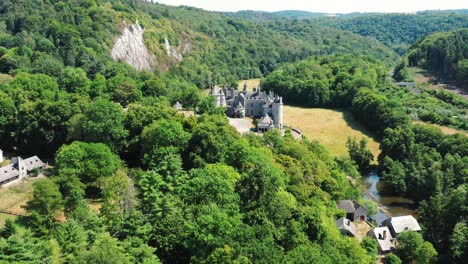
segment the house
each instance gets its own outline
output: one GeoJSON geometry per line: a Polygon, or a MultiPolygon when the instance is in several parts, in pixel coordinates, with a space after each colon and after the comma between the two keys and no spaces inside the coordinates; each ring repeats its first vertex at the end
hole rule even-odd
{"type": "Polygon", "coordinates": [[[346,212],[346,218],[350,219],[355,222],[358,221],[366,221],[367,217],[367,210],[361,205],[355,201],[349,200],[342,200],[338,202],[338,207],[346,212]]]}
{"type": "Polygon", "coordinates": [[[173,105],[173,109],[174,108],[179,111],[181,111],[183,107],[181,103],[179,101],[175,101],[177,102],[173,105]]]}
{"type": "Polygon", "coordinates": [[[408,216],[403,216],[393,217],[389,218],[382,222],[382,225],[388,227],[394,237],[398,237],[398,235],[404,231],[420,231],[421,229],[416,219],[411,215],[406,215],[408,216]]]}
{"type": "Polygon", "coordinates": [[[215,98],[215,105],[218,107],[226,107],[226,113],[229,117],[236,118],[240,118],[245,116],[259,118],[262,120],[258,123],[262,125],[257,127],[260,131],[266,131],[274,128],[283,129],[283,104],[282,97],[275,95],[271,90],[269,93],[261,91],[260,87],[254,88],[252,93],[247,90],[247,85],[245,84],[242,92],[238,91],[234,88],[229,90],[225,87],[221,89],[221,88],[214,86],[209,94],[215,98]]]}
{"type": "Polygon", "coordinates": [[[384,253],[388,253],[394,250],[395,250],[395,238],[392,236],[388,227],[384,226],[385,227],[378,227],[373,229],[368,232],[368,236],[375,238],[378,243],[379,252],[382,254],[384,253]]]}
{"type": "Polygon", "coordinates": [[[342,233],[342,234],[347,235],[352,237],[356,236],[356,231],[357,229],[355,224],[348,219],[347,219],[343,217],[336,220],[336,225],[338,228],[342,233]]]}
{"type": "Polygon", "coordinates": [[[22,159],[21,157],[15,157],[12,159],[12,163],[6,166],[0,168],[0,185],[2,185],[27,177],[29,173],[37,169],[41,170],[45,168],[45,164],[36,156],[34,156],[26,159],[22,159]]]}

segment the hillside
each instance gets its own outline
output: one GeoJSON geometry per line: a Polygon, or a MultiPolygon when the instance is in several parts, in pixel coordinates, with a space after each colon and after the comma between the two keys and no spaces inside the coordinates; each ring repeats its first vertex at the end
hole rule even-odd
{"type": "Polygon", "coordinates": [[[407,51],[406,55],[410,66],[419,66],[436,74],[436,76],[443,80],[457,80],[461,86],[463,84],[468,84],[468,29],[460,29],[452,31],[436,33],[422,39],[416,43],[407,51]]]}
{"type": "MultiPolygon", "coordinates": [[[[0,56],[9,53],[9,57],[4,59],[3,73],[33,65],[37,67],[44,66],[44,59],[52,67],[75,66],[84,68],[89,76],[93,76],[99,71],[112,64],[109,55],[115,41],[127,24],[132,23],[137,29],[136,20],[144,29],[144,42],[151,53],[155,55],[154,63],[150,63],[153,69],[170,72],[200,87],[207,87],[213,83],[224,83],[233,84],[239,79],[247,79],[262,76],[270,72],[280,63],[300,60],[312,55],[339,53],[371,54],[391,63],[396,55],[378,43],[354,34],[323,28],[308,29],[300,34],[308,36],[290,35],[286,31],[297,31],[297,28],[283,28],[277,31],[263,25],[217,13],[189,7],[173,7],[136,1],[83,1],[82,5],[74,1],[60,1],[61,4],[37,0],[34,7],[27,0],[15,1],[7,0],[0,3],[0,21],[4,26],[0,28],[0,45],[8,49],[18,46],[28,50],[19,54],[19,52],[2,50],[0,56]],[[79,19],[72,14],[80,14],[79,19]],[[182,56],[172,56],[178,53],[182,56]]],[[[47,69],[36,69],[36,71],[46,73],[47,69]]]]}
{"type": "Polygon", "coordinates": [[[396,52],[401,55],[405,53],[406,49],[421,38],[436,32],[453,30],[459,28],[464,28],[468,27],[468,14],[462,12],[448,11],[444,12],[430,11],[425,12],[419,12],[415,14],[377,14],[365,15],[349,18],[344,17],[332,18],[328,18],[319,20],[319,24],[333,27],[344,30],[351,31],[360,35],[376,39],[387,46],[391,48],[396,52]]]}

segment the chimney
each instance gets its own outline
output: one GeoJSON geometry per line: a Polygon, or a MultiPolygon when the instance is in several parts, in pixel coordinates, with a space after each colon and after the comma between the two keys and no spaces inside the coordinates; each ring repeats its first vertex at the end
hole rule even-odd
{"type": "Polygon", "coordinates": [[[349,227],[350,224],[350,220],[347,220],[346,222],[349,227]]]}
{"type": "Polygon", "coordinates": [[[387,232],[385,229],[383,232],[383,240],[386,240],[387,232]]]}

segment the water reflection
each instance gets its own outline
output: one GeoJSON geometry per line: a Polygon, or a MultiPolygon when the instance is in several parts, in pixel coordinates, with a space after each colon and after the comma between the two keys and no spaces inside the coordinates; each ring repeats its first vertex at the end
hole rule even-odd
{"type": "Polygon", "coordinates": [[[372,217],[380,227],[382,222],[388,218],[393,216],[412,215],[417,218],[415,210],[415,206],[413,201],[409,199],[401,197],[395,196],[389,196],[381,195],[379,190],[383,189],[382,183],[378,174],[374,173],[370,173],[366,180],[367,187],[367,191],[364,195],[364,199],[369,199],[374,201],[378,203],[379,207],[378,213],[372,217]]]}

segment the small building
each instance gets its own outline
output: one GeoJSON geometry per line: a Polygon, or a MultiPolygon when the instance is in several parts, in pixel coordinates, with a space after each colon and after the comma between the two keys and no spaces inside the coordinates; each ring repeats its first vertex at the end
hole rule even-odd
{"type": "Polygon", "coordinates": [[[407,215],[405,216],[391,217],[382,222],[382,226],[387,226],[394,237],[398,237],[399,234],[405,231],[418,231],[422,230],[416,219],[411,215],[407,215]]]}
{"type": "Polygon", "coordinates": [[[357,229],[355,224],[348,219],[347,219],[343,217],[336,220],[336,225],[341,232],[342,234],[354,237],[356,236],[356,231],[357,229]]]}
{"type": "Polygon", "coordinates": [[[342,200],[338,202],[338,208],[343,209],[346,213],[346,218],[350,219],[355,222],[358,221],[366,221],[367,217],[367,209],[366,209],[361,205],[355,201],[349,200],[342,200]]]}
{"type": "Polygon", "coordinates": [[[258,121],[257,126],[257,130],[261,132],[266,132],[270,130],[275,128],[273,120],[270,117],[267,113],[265,113],[262,118],[258,121]]]}
{"type": "Polygon", "coordinates": [[[368,236],[375,238],[378,243],[379,252],[382,254],[391,252],[391,251],[395,250],[395,238],[392,236],[388,227],[384,226],[385,227],[378,227],[373,229],[368,232],[368,236]]]}
{"type": "Polygon", "coordinates": [[[173,109],[174,108],[179,111],[181,111],[183,107],[181,103],[179,101],[175,101],[177,102],[173,105],[173,109]]]}
{"type": "Polygon", "coordinates": [[[21,157],[15,157],[12,159],[12,163],[6,166],[0,168],[0,185],[2,185],[18,180],[22,179],[28,176],[28,174],[37,169],[41,170],[45,168],[45,164],[36,156],[34,156],[26,159],[22,159],[21,157]]]}

